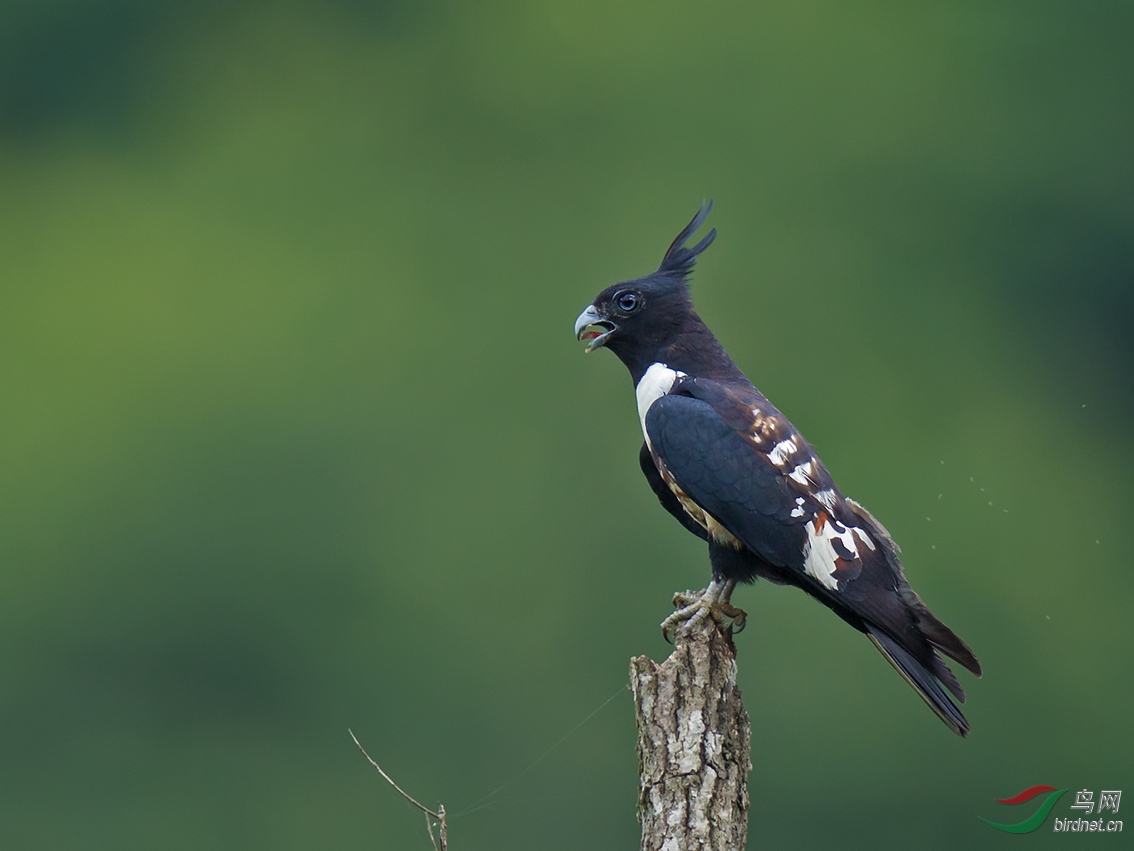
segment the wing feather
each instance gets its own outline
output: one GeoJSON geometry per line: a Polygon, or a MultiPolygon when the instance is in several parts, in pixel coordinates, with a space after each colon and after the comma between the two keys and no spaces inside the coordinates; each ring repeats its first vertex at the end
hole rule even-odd
{"type": "MultiPolygon", "coordinates": [[[[945,692],[964,702],[964,691],[936,651],[945,653],[979,676],[981,667],[969,648],[925,607],[904,578],[898,550],[885,528],[860,505],[841,496],[828,472],[793,426],[756,389],[702,379],[686,379],[652,404],[643,421],[653,463],[676,504],[689,516],[709,517],[710,540],[721,541],[713,527],[723,530],[721,534],[782,571],[784,575],[866,634],[935,711],[957,733],[965,735],[968,724],[945,692]]],[[[664,505],[674,511],[650,478],[664,505]]]]}
{"type": "Polygon", "coordinates": [[[751,550],[775,566],[785,567],[797,565],[806,539],[801,517],[791,517],[796,496],[786,483],[783,476],[706,402],[689,396],[667,395],[655,402],[646,414],[646,429],[655,459],[672,477],[685,494],[751,550]]]}

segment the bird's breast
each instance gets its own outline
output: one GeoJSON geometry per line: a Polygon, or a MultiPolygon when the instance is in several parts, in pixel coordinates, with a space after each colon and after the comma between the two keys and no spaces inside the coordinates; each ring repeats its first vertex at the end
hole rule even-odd
{"type": "Polygon", "coordinates": [[[648,447],[652,450],[652,444],[646,430],[646,416],[651,406],[659,399],[668,393],[679,378],[683,378],[686,374],[680,371],[672,369],[663,363],[654,363],[647,369],[638,383],[635,390],[638,410],[643,436],[648,447]]]}

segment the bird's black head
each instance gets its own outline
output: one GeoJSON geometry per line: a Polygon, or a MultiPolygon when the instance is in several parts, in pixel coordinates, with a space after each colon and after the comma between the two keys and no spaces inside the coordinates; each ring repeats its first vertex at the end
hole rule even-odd
{"type": "Polygon", "coordinates": [[[715,228],[691,248],[685,246],[686,241],[704,222],[712,208],[712,201],[705,204],[669,247],[657,271],[644,277],[619,283],[604,289],[576,320],[575,332],[578,339],[588,341],[587,353],[602,347],[610,348],[627,365],[636,382],[641,372],[693,325],[708,333],[694,311],[688,290],[687,279],[698,255],[712,243],[716,235],[715,228]]]}

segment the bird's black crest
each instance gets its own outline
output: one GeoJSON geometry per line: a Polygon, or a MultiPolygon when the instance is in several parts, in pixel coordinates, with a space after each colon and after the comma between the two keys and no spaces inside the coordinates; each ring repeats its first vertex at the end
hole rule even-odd
{"type": "Polygon", "coordinates": [[[696,258],[712,243],[716,236],[716,228],[712,229],[701,241],[691,248],[685,247],[685,243],[694,232],[704,223],[712,209],[713,201],[703,202],[698,213],[678,235],[668,249],[657,272],[661,274],[676,275],[684,278],[692,271],[696,258]]]}

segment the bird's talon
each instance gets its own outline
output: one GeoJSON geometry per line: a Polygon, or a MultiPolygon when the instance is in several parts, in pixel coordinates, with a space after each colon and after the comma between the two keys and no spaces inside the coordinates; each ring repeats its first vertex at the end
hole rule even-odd
{"type": "Polygon", "coordinates": [[[726,616],[732,620],[737,632],[742,631],[746,621],[747,613],[743,610],[726,601],[721,601],[718,606],[719,610],[726,616]]]}
{"type": "Polygon", "coordinates": [[[697,593],[687,590],[675,592],[672,599],[672,603],[675,608],[683,608],[692,605],[700,599],[704,592],[697,593]]]}
{"type": "Polygon", "coordinates": [[[728,599],[735,582],[721,583],[715,581],[701,593],[679,592],[674,595],[674,604],[677,609],[661,623],[663,636],[667,642],[673,643],[672,639],[679,631],[683,633],[694,631],[709,617],[721,631],[739,632],[745,627],[746,613],[731,604],[728,599]],[[733,622],[726,628],[725,621],[727,617],[733,622]]]}

